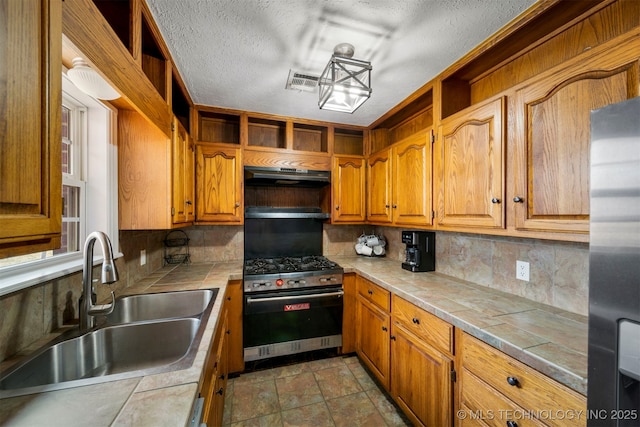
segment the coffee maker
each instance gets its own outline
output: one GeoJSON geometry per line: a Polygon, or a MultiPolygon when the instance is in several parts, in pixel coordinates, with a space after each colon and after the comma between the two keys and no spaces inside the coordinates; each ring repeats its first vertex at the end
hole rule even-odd
{"type": "Polygon", "coordinates": [[[405,260],[402,264],[402,268],[414,272],[435,271],[435,232],[423,231],[402,231],[402,242],[406,245],[405,260]]]}

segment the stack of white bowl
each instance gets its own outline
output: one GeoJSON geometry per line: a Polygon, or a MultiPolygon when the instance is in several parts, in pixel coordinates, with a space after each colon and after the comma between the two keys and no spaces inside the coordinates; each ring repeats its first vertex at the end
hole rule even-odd
{"type": "Polygon", "coordinates": [[[355,247],[356,252],[360,255],[369,256],[381,256],[385,255],[385,250],[386,242],[383,236],[379,235],[372,234],[366,235],[363,233],[357,240],[355,247]]]}

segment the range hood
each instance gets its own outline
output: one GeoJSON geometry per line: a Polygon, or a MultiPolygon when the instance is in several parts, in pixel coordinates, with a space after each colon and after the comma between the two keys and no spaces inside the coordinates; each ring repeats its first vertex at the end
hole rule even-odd
{"type": "Polygon", "coordinates": [[[321,187],[330,184],[330,171],[325,171],[307,170],[291,168],[261,167],[245,166],[244,173],[245,185],[259,185],[299,187],[321,187]]]}
{"type": "Polygon", "coordinates": [[[311,208],[299,207],[295,208],[279,207],[245,207],[245,219],[312,219],[325,220],[330,218],[330,214],[324,212],[319,208],[311,208]]]}

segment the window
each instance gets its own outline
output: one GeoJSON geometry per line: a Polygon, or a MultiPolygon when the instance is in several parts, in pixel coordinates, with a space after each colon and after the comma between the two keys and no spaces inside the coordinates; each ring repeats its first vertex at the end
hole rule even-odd
{"type": "MultiPolygon", "coordinates": [[[[86,235],[95,230],[105,231],[111,240],[114,252],[118,253],[117,198],[117,149],[113,141],[115,133],[115,111],[98,101],[81,92],[63,75],[62,136],[62,154],[61,159],[63,207],[61,248],[33,254],[0,259],[0,295],[82,269],[82,252],[86,235]]],[[[99,247],[95,251],[99,255],[99,247]]]]}
{"type": "Polygon", "coordinates": [[[67,96],[64,96],[62,110],[62,157],[61,161],[62,177],[62,196],[63,200],[62,215],[62,225],[61,248],[53,251],[53,255],[78,251],[82,250],[80,239],[84,234],[84,219],[86,210],[84,204],[85,181],[83,175],[83,153],[87,150],[86,137],[86,107],[78,103],[67,96]]]}

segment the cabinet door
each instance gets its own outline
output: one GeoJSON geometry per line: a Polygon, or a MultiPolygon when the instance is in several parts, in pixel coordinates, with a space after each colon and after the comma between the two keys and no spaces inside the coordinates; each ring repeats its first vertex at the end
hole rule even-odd
{"type": "Polygon", "coordinates": [[[195,144],[192,137],[187,132],[186,137],[187,137],[185,153],[185,171],[184,175],[185,183],[185,200],[186,206],[185,210],[186,222],[191,223],[195,221],[195,144]]]}
{"type": "Polygon", "coordinates": [[[207,425],[216,426],[222,426],[224,403],[228,378],[228,373],[227,336],[226,331],[228,327],[227,316],[227,311],[223,309],[220,319],[220,325],[216,332],[215,337],[210,350],[205,368],[205,377],[203,383],[203,387],[200,393],[205,399],[203,409],[203,420],[207,425]]]}
{"type": "Polygon", "coordinates": [[[389,223],[393,220],[391,207],[392,193],[392,179],[391,150],[387,149],[372,155],[368,158],[367,177],[367,220],[374,222],[389,223]]]}
{"type": "Polygon", "coordinates": [[[4,0],[0,9],[0,87],[0,207],[0,258],[60,247],[62,217],[61,134],[61,0],[4,0]]]}
{"type": "Polygon", "coordinates": [[[516,140],[514,154],[515,176],[513,202],[516,229],[523,230],[569,232],[586,234],[589,230],[590,130],[590,111],[637,96],[639,88],[637,59],[622,67],[620,53],[613,52],[606,65],[600,57],[597,64],[593,61],[564,72],[552,74],[517,91],[515,96],[516,140]]]}
{"type": "Polygon", "coordinates": [[[343,318],[342,345],[342,353],[351,353],[356,351],[356,314],[357,308],[356,274],[352,273],[345,273],[343,279],[343,284],[342,284],[344,293],[343,318]]]}
{"type": "Polygon", "coordinates": [[[244,370],[243,344],[243,322],[243,298],[242,281],[238,280],[234,280],[229,282],[227,286],[226,298],[224,303],[227,308],[228,316],[228,327],[227,331],[228,339],[228,368],[231,373],[240,372],[244,370]]]}
{"type": "Polygon", "coordinates": [[[403,410],[412,420],[415,425],[426,426],[451,426],[453,402],[453,392],[451,374],[453,363],[450,359],[426,344],[394,323],[391,338],[391,355],[392,365],[391,392],[392,396],[403,410]]]}
{"type": "Polygon", "coordinates": [[[393,195],[392,207],[394,223],[400,225],[432,225],[432,145],[430,141],[432,130],[417,133],[405,139],[393,147],[392,151],[393,195]]]}
{"type": "Polygon", "coordinates": [[[134,110],[120,110],[118,114],[118,146],[119,228],[127,230],[170,229],[173,223],[171,213],[172,199],[171,188],[173,179],[172,172],[172,144],[171,139],[143,116],[134,110]]]}
{"type": "Polygon", "coordinates": [[[173,175],[172,198],[172,206],[171,210],[173,224],[186,223],[186,165],[187,135],[186,131],[180,122],[174,117],[172,129],[173,133],[172,148],[172,171],[173,175]]]}
{"type": "Polygon", "coordinates": [[[443,226],[479,227],[484,228],[504,228],[504,153],[505,127],[503,122],[504,110],[504,97],[499,99],[471,107],[443,120],[439,133],[439,186],[438,225],[443,226]]]}
{"type": "Polygon", "coordinates": [[[200,222],[243,223],[242,171],[242,162],[240,149],[205,144],[197,145],[196,176],[197,197],[196,220],[200,222]]]}
{"type": "Polygon", "coordinates": [[[357,322],[358,326],[357,335],[357,352],[361,359],[374,374],[383,386],[388,389],[389,384],[390,352],[389,336],[390,316],[370,304],[359,299],[358,302],[357,322]]]}
{"type": "Polygon", "coordinates": [[[363,222],[365,219],[365,160],[360,157],[334,157],[332,187],[333,191],[334,209],[332,215],[333,222],[363,222]]]}

